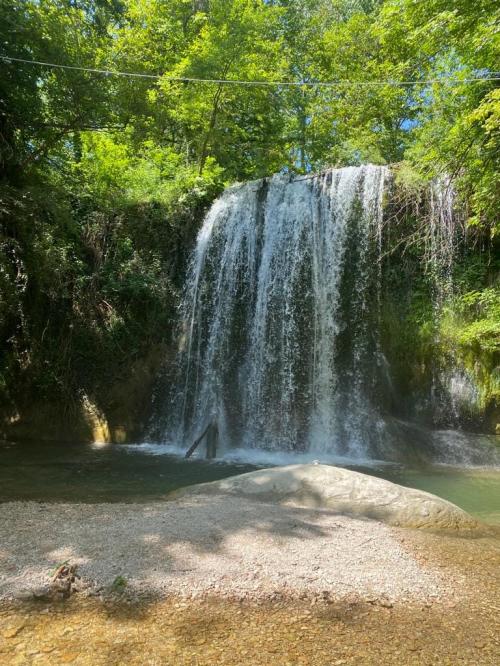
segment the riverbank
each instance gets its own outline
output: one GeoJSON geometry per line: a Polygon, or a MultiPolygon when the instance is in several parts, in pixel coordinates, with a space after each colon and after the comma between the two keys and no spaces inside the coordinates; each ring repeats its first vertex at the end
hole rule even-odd
{"type": "Polygon", "coordinates": [[[408,527],[432,529],[469,537],[480,534],[480,523],[458,507],[431,494],[398,485],[379,478],[328,465],[295,465],[259,470],[181,489],[169,495],[167,500],[140,504],[8,502],[0,505],[0,533],[4,535],[0,549],[0,599],[23,600],[68,597],[73,590],[84,596],[108,596],[119,590],[132,599],[177,597],[197,600],[213,596],[228,600],[268,601],[273,600],[360,600],[390,606],[399,601],[422,602],[448,600],[464,594],[465,579],[453,570],[444,572],[420,561],[408,527]],[[56,581],[53,572],[63,566],[56,581]]]}
{"type": "Polygon", "coordinates": [[[392,603],[402,600],[424,601],[449,597],[464,582],[461,578],[421,564],[412,549],[409,532],[392,528],[375,521],[339,515],[332,511],[280,505],[244,498],[218,496],[181,499],[144,505],[7,503],[0,506],[0,531],[2,535],[0,571],[0,598],[29,598],[31,590],[38,591],[48,584],[53,571],[62,561],[75,565],[81,579],[79,586],[84,594],[106,594],[113,591],[113,582],[119,577],[131,598],[164,598],[172,595],[193,599],[215,595],[222,598],[254,600],[316,598],[382,600],[392,603]]]}
{"type": "Polygon", "coordinates": [[[498,605],[500,552],[498,539],[489,537],[468,539],[412,532],[407,534],[414,556],[421,566],[436,571],[455,589],[455,599],[386,604],[350,599],[232,601],[214,596],[204,599],[126,600],[121,593],[102,600],[75,596],[63,603],[0,601],[0,660],[6,664],[52,666],[61,664],[117,666],[121,664],[196,665],[297,665],[326,666],[346,664],[370,665],[375,664],[468,664],[476,666],[496,666],[500,655],[498,627],[499,609],[498,605]],[[461,583],[457,588],[449,578],[450,571],[460,577],[461,583]]]}
{"type": "Polygon", "coordinates": [[[212,496],[139,504],[74,504],[15,502],[0,504],[0,661],[9,665],[74,665],[163,664],[298,665],[325,666],[333,664],[497,664],[500,656],[499,634],[500,542],[498,530],[430,532],[392,527],[373,520],[343,516],[326,509],[287,506],[231,496],[212,496]],[[76,566],[75,592],[65,600],[47,593],[54,571],[63,561],[76,566]]]}

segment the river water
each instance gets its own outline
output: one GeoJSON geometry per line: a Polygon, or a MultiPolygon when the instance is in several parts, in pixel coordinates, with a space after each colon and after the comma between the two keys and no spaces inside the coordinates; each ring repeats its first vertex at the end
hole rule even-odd
{"type": "MultiPolygon", "coordinates": [[[[244,450],[235,451],[230,459],[209,462],[200,457],[185,461],[178,452],[164,445],[106,445],[42,442],[21,443],[1,442],[0,447],[0,502],[19,500],[78,502],[145,502],[166,497],[169,492],[192,484],[216,480],[276,464],[310,462],[311,458],[293,455],[284,458],[262,457],[258,460],[249,458],[244,450]]],[[[412,467],[376,461],[355,462],[347,460],[325,460],[412,487],[431,492],[453,502],[486,522],[500,524],[500,467],[461,467],[445,465],[425,465],[412,467]]]]}

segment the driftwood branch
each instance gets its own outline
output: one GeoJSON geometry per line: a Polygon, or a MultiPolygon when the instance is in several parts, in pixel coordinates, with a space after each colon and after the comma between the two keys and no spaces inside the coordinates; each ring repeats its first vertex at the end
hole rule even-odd
{"type": "Polygon", "coordinates": [[[186,459],[190,457],[196,449],[203,439],[212,425],[212,421],[209,421],[209,422],[204,430],[200,436],[196,439],[192,445],[188,450],[185,455],[186,459]]]}

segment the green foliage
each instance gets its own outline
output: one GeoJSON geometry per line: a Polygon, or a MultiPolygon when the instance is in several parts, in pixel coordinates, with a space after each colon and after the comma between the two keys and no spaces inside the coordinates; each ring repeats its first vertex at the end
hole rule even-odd
{"type": "Polygon", "coordinates": [[[483,351],[490,352],[500,352],[500,287],[496,286],[467,292],[458,297],[445,308],[443,319],[443,330],[446,336],[461,346],[472,349],[477,348],[483,351]]]}
{"type": "Polygon", "coordinates": [[[95,174],[99,169],[99,160],[93,160],[92,179],[87,180],[76,209],[69,206],[65,197],[54,188],[48,204],[45,190],[35,187],[25,190],[21,202],[11,187],[1,191],[2,223],[0,266],[0,333],[4,342],[0,371],[4,405],[35,394],[38,399],[62,399],[65,403],[77,398],[82,390],[106,397],[107,387],[119,378],[127,364],[146,354],[155,346],[169,341],[188,248],[192,245],[198,222],[207,204],[220,189],[220,183],[207,163],[207,177],[197,175],[197,170],[181,170],[182,178],[170,182],[158,202],[150,193],[141,200],[134,199],[129,180],[125,179],[128,188],[121,188],[114,178],[102,179],[95,174]],[[98,195],[104,197],[99,207],[98,195]]]}
{"type": "Polygon", "coordinates": [[[500,349],[500,285],[496,285],[458,294],[445,305],[440,324],[440,334],[445,352],[453,354],[455,361],[462,365],[473,380],[477,390],[479,407],[485,412],[491,405],[500,404],[500,378],[498,364],[500,349]]]}
{"type": "Polygon", "coordinates": [[[52,570],[50,574],[51,577],[53,578],[55,575],[61,568],[66,566],[69,565],[70,560],[66,560],[58,563],[56,565],[52,570]]]}
{"type": "Polygon", "coordinates": [[[492,235],[499,233],[498,209],[500,202],[499,162],[500,146],[500,112],[498,82],[490,81],[468,83],[464,80],[480,76],[491,76],[498,68],[500,48],[496,27],[499,17],[498,3],[488,0],[471,3],[466,0],[461,0],[451,4],[445,0],[432,0],[428,2],[396,1],[384,2],[378,23],[378,29],[386,49],[393,50],[400,61],[404,57],[410,66],[411,77],[432,80],[451,75],[464,83],[457,85],[431,84],[416,88],[412,100],[416,121],[406,153],[418,169],[431,176],[446,172],[452,176],[470,211],[470,224],[481,227],[492,235]]]}
{"type": "MultiPolygon", "coordinates": [[[[263,176],[282,170],[303,172],[332,165],[399,162],[395,179],[407,198],[417,200],[430,177],[449,173],[469,213],[470,235],[485,250],[499,229],[500,96],[496,82],[465,83],[465,79],[494,72],[499,63],[498,6],[493,0],[428,0],[168,0],[0,0],[0,55],[98,69],[156,74],[158,79],[118,77],[3,61],[0,77],[0,340],[0,396],[3,404],[18,403],[19,396],[56,397],[65,405],[83,392],[106,396],[107,388],[132,360],[169,341],[186,259],[204,210],[227,182],[263,176]],[[268,82],[340,82],[332,87],[249,86],[175,81],[178,77],[268,82]],[[460,86],[425,82],[453,75],[460,86]],[[414,81],[419,85],[391,85],[397,81],[414,81]]],[[[498,343],[498,303],[492,296],[491,278],[477,268],[473,254],[458,278],[460,295],[448,304],[442,327],[450,343],[492,354],[498,343]]],[[[416,286],[408,302],[407,344],[416,329],[423,360],[432,343],[434,322],[421,269],[423,242],[419,238],[401,255],[401,264],[392,282],[414,280],[416,286]]],[[[388,235],[416,235],[410,205],[405,207],[402,224],[388,235]]]]}
{"type": "Polygon", "coordinates": [[[126,578],[120,575],[113,580],[111,587],[112,590],[117,593],[122,593],[127,585],[128,584],[126,578]]]}

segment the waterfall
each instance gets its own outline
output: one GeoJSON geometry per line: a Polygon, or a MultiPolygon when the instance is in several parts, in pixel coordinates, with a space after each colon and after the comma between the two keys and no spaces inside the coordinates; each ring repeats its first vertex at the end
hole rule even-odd
{"type": "Polygon", "coordinates": [[[445,297],[452,292],[452,278],[453,266],[458,242],[465,230],[465,226],[462,214],[456,207],[456,195],[453,185],[449,177],[442,176],[431,182],[429,189],[429,204],[428,229],[426,236],[426,262],[435,284],[435,300],[437,308],[441,306],[445,297]]]}
{"type": "Polygon", "coordinates": [[[444,179],[431,182],[422,197],[423,205],[415,211],[411,228],[401,211],[398,184],[387,167],[369,165],[328,170],[320,174],[296,177],[283,174],[227,188],[207,213],[193,250],[180,312],[179,348],[176,378],[169,372],[168,389],[160,394],[150,439],[186,451],[214,419],[219,433],[218,456],[228,450],[245,459],[283,460],[282,453],[305,454],[302,459],[415,461],[430,460],[468,463],[486,459],[484,452],[467,446],[468,437],[457,438],[457,445],[427,429],[433,423],[441,428],[459,427],[473,417],[479,394],[473,379],[457,360],[443,362],[437,339],[435,352],[423,358],[412,354],[411,339],[404,339],[403,357],[397,335],[408,335],[405,319],[414,290],[426,284],[436,323],[453,288],[453,263],[464,241],[463,215],[457,207],[451,182],[444,179]],[[419,271],[411,273],[400,268],[407,249],[413,247],[415,227],[420,235],[419,271]],[[392,318],[394,299],[402,299],[395,311],[400,318],[392,318]]]}
{"type": "Polygon", "coordinates": [[[378,405],[380,357],[377,328],[384,189],[390,174],[385,167],[369,165],[329,170],[317,176],[297,177],[282,175],[229,188],[213,205],[199,234],[182,309],[183,333],[181,341],[179,395],[173,410],[170,438],[190,442],[215,415],[224,447],[255,447],[269,450],[323,452],[358,458],[376,454],[379,431],[378,405]]]}

